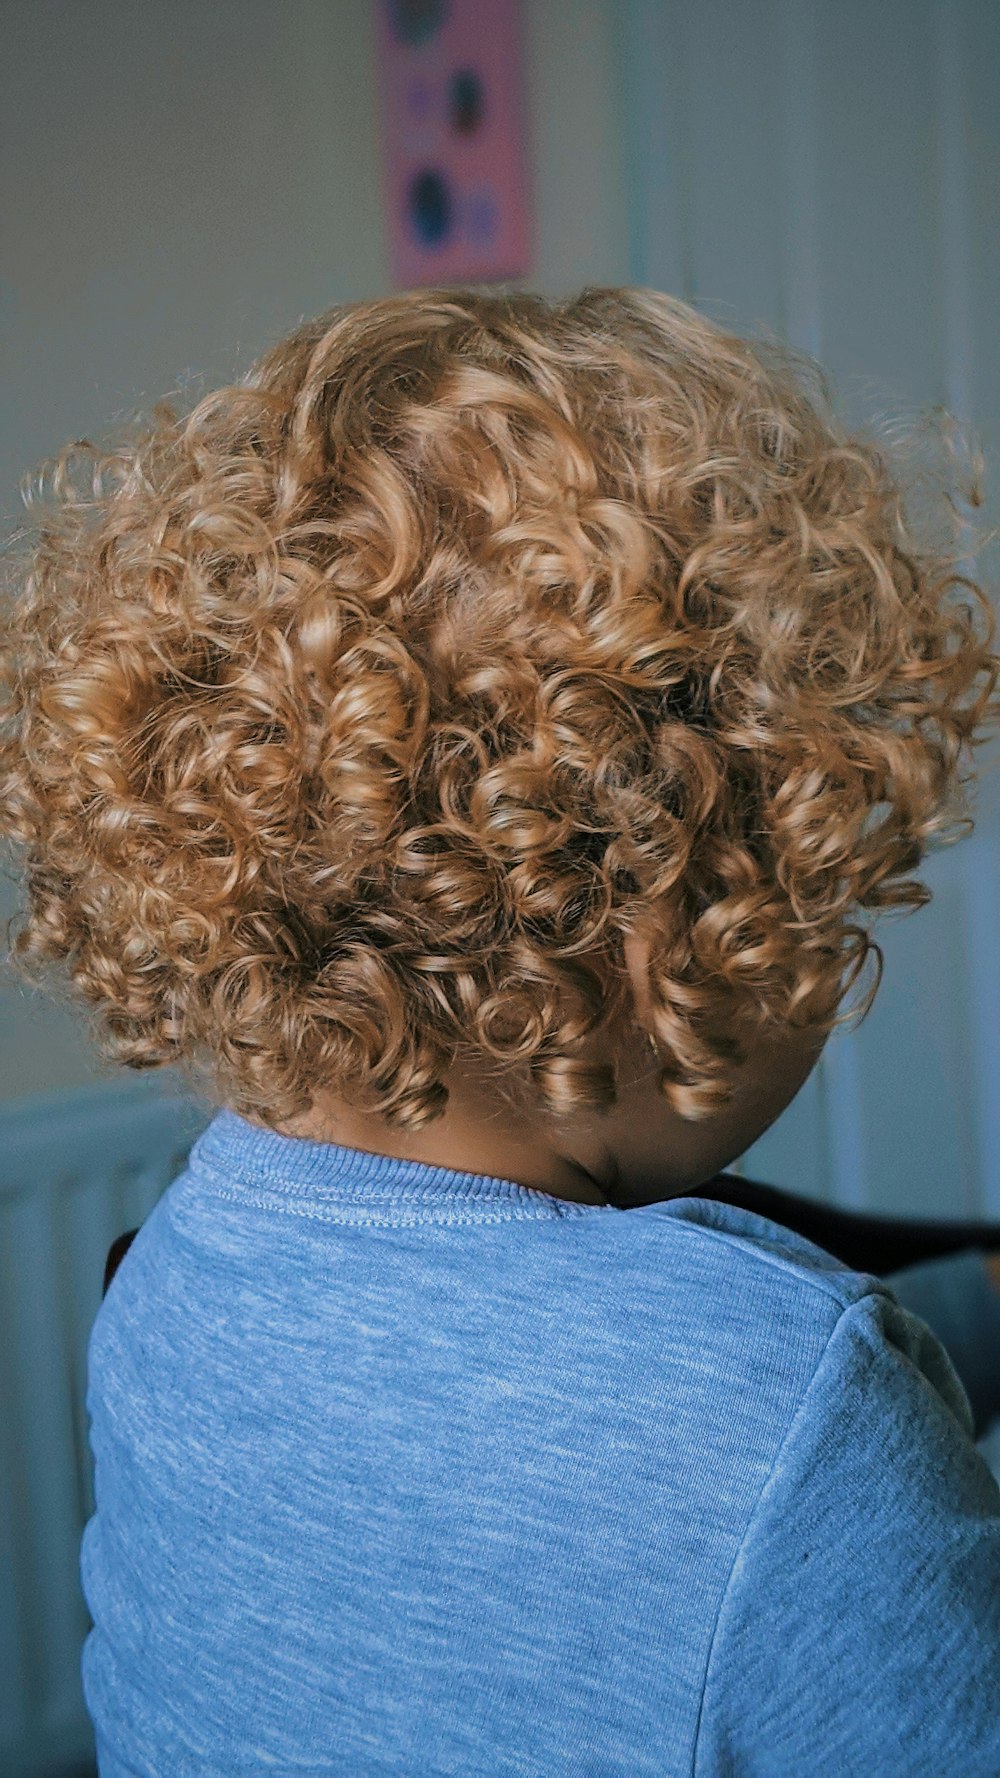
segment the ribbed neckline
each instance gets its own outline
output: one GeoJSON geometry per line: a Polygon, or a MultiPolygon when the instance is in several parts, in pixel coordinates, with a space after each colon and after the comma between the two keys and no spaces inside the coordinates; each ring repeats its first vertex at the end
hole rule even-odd
{"type": "Polygon", "coordinates": [[[443,1213],[460,1212],[462,1221],[495,1221],[499,1213],[506,1217],[546,1218],[589,1215],[619,1208],[609,1204],[594,1205],[567,1200],[505,1179],[390,1157],[361,1149],[281,1134],[259,1127],[228,1108],[222,1108],[193,1144],[187,1161],[193,1173],[203,1169],[224,1178],[229,1196],[257,1193],[309,1199],[328,1207],[339,1202],[345,1208],[376,1210],[384,1216],[405,1211],[407,1219],[437,1219],[443,1213]]]}

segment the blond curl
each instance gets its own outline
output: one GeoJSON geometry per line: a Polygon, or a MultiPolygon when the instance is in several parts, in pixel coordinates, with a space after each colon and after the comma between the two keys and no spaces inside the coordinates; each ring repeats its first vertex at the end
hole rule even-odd
{"type": "Polygon", "coordinates": [[[207,1071],[215,1098],[272,1127],[302,1116],[322,1089],[412,1131],[442,1114],[451,1066],[473,1057],[527,1088],[555,1119],[615,1104],[615,1067],[580,1054],[590,1035],[638,1018],[622,946],[633,932],[650,941],[648,1029],[659,1052],[662,1096],[684,1119],[707,1119],[728,1102],[733,1068],[763,1032],[783,1024],[829,1030],[871,950],[881,979],[882,956],[855,911],[923,907],[931,892],[910,875],[955,814],[968,831],[958,764],[1000,714],[994,608],[945,539],[920,538],[903,504],[903,453],[843,429],[814,361],[774,341],[745,341],[653,290],[590,288],[562,303],[527,294],[430,289],[335,309],[280,343],[241,383],[210,394],[184,416],[164,404],[113,452],[75,444],[44,475],[0,631],[0,832],[26,849],[27,913],[10,959],[30,981],[41,964],[66,962],[72,998],[98,1008],[91,1032],[103,1057],[130,1067],[207,1071]]]}

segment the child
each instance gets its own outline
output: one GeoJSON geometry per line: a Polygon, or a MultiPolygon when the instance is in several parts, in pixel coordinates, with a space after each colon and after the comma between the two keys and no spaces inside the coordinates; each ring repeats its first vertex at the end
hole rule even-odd
{"type": "Polygon", "coordinates": [[[82,1667],[103,1778],[135,1773],[486,1774],[994,1774],[1000,1771],[1000,1491],[974,1445],[971,1404],[945,1347],[887,1283],[762,1215],[696,1193],[772,1124],[809,1074],[869,953],[882,957],[856,912],[927,903],[913,870],[952,817],[962,755],[1000,714],[992,608],[941,543],[919,538],[885,451],[843,429],[801,355],[724,333],[681,302],[647,290],[588,289],[574,299],[434,289],[341,308],[306,326],[184,419],[165,409],[77,490],[67,458],[2,637],[7,687],[1,823],[27,850],[29,915],[13,951],[23,967],[64,959],[106,1058],[207,1077],[212,1120],[138,1236],[93,1326],[88,1359],[97,1510],[84,1532],[80,1571],[93,1620],[82,1667]]]}

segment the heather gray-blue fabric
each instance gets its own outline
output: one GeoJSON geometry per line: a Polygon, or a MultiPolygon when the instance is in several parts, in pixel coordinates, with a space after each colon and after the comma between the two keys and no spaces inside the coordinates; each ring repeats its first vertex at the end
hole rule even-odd
{"type": "Polygon", "coordinates": [[[97,1498],[81,1544],[81,1577],[92,1620],[81,1667],[103,1778],[444,1778],[996,1778],[1000,1771],[1000,1488],[975,1444],[971,1399],[943,1338],[987,1390],[1000,1369],[1000,1314],[978,1253],[896,1275],[921,1308],[907,1308],[892,1284],[854,1270],[766,1217],[692,1196],[631,1210],[576,1204],[509,1182],[274,1134],[221,1110],[135,1239],[92,1325],[87,1386],[97,1498]]]}

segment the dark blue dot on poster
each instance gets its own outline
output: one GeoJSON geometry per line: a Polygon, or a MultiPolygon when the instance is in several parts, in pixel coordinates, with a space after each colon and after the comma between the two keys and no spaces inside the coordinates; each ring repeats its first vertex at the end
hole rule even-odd
{"type": "Polygon", "coordinates": [[[478,129],[482,122],[484,99],[482,82],[476,72],[467,69],[456,72],[449,83],[449,115],[452,128],[458,133],[469,134],[478,129]]]}
{"type": "Polygon", "coordinates": [[[407,211],[417,239],[425,246],[436,246],[446,239],[452,228],[453,205],[448,186],[443,176],[437,171],[430,169],[419,173],[411,182],[407,196],[407,211]]]}
{"type": "Polygon", "coordinates": [[[446,0],[387,0],[391,25],[398,40],[409,45],[418,45],[428,40],[441,28],[447,17],[448,8],[446,0]]]}

